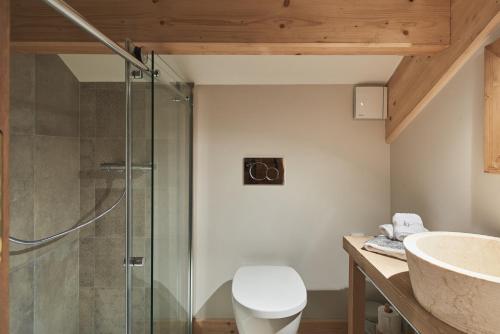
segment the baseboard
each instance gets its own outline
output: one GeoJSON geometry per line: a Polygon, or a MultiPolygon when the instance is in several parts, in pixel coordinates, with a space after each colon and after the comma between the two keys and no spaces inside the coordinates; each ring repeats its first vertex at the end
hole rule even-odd
{"type": "Polygon", "coordinates": [[[299,330],[299,334],[347,334],[348,330],[347,329],[347,320],[310,320],[304,319],[301,323],[299,330]]]}
{"type": "MultiPolygon", "coordinates": [[[[299,334],[347,334],[347,321],[343,320],[313,320],[303,319],[299,329],[299,334]]],[[[236,334],[238,333],[235,322],[234,320],[222,319],[194,319],[193,324],[193,334],[236,334]]]]}

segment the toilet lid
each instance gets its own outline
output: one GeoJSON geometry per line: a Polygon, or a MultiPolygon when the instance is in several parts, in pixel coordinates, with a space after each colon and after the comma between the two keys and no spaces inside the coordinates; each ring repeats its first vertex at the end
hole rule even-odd
{"type": "Polygon", "coordinates": [[[291,316],[302,311],[307,303],[307,295],[305,286],[300,276],[293,268],[282,266],[248,266],[239,268],[233,279],[232,288],[232,293],[234,300],[249,310],[257,318],[275,319],[291,316]]]}

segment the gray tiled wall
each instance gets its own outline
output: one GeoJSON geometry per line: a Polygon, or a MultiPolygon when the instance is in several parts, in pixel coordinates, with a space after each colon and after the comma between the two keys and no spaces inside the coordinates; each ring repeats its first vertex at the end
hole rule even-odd
{"type": "MultiPolygon", "coordinates": [[[[125,92],[123,83],[81,83],[80,88],[80,155],[82,174],[87,176],[81,183],[81,214],[91,211],[102,212],[116,201],[122,193],[124,185],[124,173],[99,171],[100,163],[121,162],[125,160],[124,150],[125,144],[125,125],[124,110],[125,92]]],[[[116,208],[93,227],[80,236],[80,334],[123,333],[125,321],[125,286],[123,260],[125,241],[125,206],[122,201],[116,208]]],[[[134,173],[133,211],[134,215],[134,256],[146,256],[145,224],[146,220],[146,194],[150,186],[148,174],[143,172],[134,173]]],[[[134,162],[143,163],[149,161],[145,143],[146,125],[145,119],[147,90],[143,84],[133,86],[134,134],[134,162]]],[[[133,333],[145,333],[148,327],[146,312],[145,281],[148,277],[145,268],[134,268],[133,319],[133,333]]]]}
{"type": "MultiPolygon", "coordinates": [[[[43,237],[69,227],[102,211],[119,198],[124,186],[123,173],[99,171],[99,165],[104,162],[124,162],[125,95],[124,83],[79,83],[57,55],[23,55],[17,54],[12,56],[11,171],[11,229],[14,236],[27,239],[43,237]]],[[[12,334],[78,333],[83,334],[123,333],[125,315],[124,298],[124,206],[122,202],[111,214],[98,223],[43,247],[33,248],[13,246],[11,255],[10,324],[12,334]]],[[[146,268],[134,268],[133,319],[134,333],[144,333],[149,330],[148,305],[150,259],[147,255],[150,243],[149,215],[150,174],[138,171],[134,176],[134,256],[146,256],[146,268]]],[[[149,92],[144,84],[137,84],[133,89],[134,105],[134,160],[138,163],[148,163],[150,143],[145,137],[151,134],[146,114],[149,92]]]]}
{"type": "MultiPolygon", "coordinates": [[[[13,55],[12,60],[11,165],[10,171],[11,213],[12,234],[21,238],[39,238],[71,226],[77,222],[79,217],[80,190],[79,161],[79,83],[58,56],[44,55],[13,55]]],[[[59,240],[44,247],[34,248],[13,246],[11,251],[10,296],[10,332],[14,334],[78,333],[78,248],[77,235],[59,240]]]]}

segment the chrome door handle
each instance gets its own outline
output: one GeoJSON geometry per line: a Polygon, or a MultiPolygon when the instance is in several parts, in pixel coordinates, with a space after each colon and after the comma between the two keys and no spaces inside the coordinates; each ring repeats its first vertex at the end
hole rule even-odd
{"type": "MultiPolygon", "coordinates": [[[[129,260],[129,266],[132,267],[143,267],[144,265],[144,257],[130,257],[129,260]]],[[[126,265],[126,261],[124,258],[123,263],[124,268],[126,265]]]]}

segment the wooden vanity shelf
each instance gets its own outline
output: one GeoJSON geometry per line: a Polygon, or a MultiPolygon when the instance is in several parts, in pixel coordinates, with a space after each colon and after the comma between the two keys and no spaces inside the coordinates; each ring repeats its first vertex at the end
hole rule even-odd
{"type": "Polygon", "coordinates": [[[364,334],[365,304],[365,275],[384,296],[400,313],[405,320],[420,334],[465,334],[438,319],[424,309],[417,301],[413,294],[411,286],[407,263],[404,261],[366,251],[362,249],[364,242],[371,237],[359,237],[349,236],[343,238],[343,247],[349,255],[349,295],[348,318],[348,334],[364,334]]]}
{"type": "Polygon", "coordinates": [[[485,172],[494,173],[500,173],[500,39],[485,48],[485,70],[484,77],[485,83],[484,87],[485,91],[485,139],[484,156],[485,172]]]}

